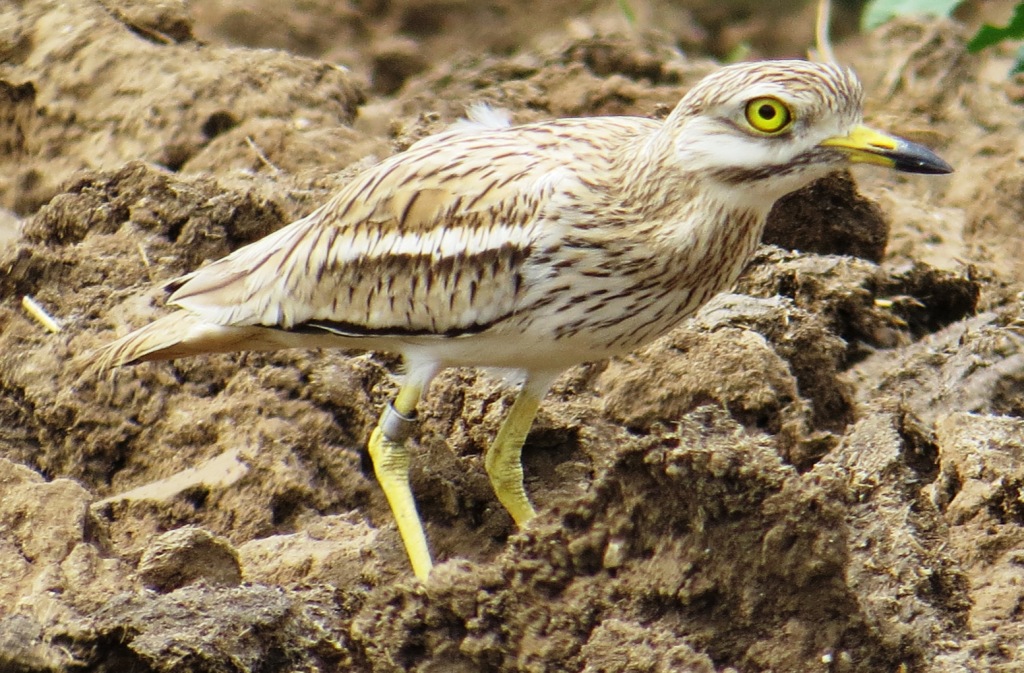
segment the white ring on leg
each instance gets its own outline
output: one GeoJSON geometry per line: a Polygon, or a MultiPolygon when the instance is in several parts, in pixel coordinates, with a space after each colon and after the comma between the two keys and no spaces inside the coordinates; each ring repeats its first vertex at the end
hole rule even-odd
{"type": "Polygon", "coordinates": [[[382,412],[379,423],[379,427],[382,435],[387,439],[397,443],[402,443],[415,432],[417,424],[418,414],[414,411],[411,416],[404,415],[395,409],[392,403],[388,403],[382,412]]]}

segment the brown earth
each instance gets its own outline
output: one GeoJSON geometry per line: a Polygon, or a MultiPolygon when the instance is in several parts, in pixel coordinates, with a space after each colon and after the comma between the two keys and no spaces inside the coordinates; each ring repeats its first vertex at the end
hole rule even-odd
{"type": "Polygon", "coordinates": [[[137,366],[100,381],[85,375],[84,353],[163,313],[159,284],[260,237],[312,209],[361,168],[452,122],[477,100],[508,109],[517,121],[595,113],[663,116],[693,82],[744,40],[760,55],[796,55],[811,38],[810,11],[800,2],[766,16],[759,3],[589,3],[428,1],[269,3],[157,1],[23,0],[0,8],[0,671],[836,671],[1018,671],[1024,652],[1024,341],[1022,334],[1024,171],[1020,83],[1007,79],[1007,53],[967,54],[966,28],[950,22],[898,22],[837,45],[867,83],[869,122],[933,146],[958,169],[950,178],[931,178],[865,171],[820,183],[778,205],[763,249],[740,285],[666,338],[626,358],[572,369],[547,398],[524,452],[527,486],[542,514],[519,533],[491,493],[480,457],[512,399],[501,383],[471,371],[446,371],[424,405],[412,479],[438,566],[426,584],[414,581],[363,447],[381,406],[394,392],[394,357],[311,351],[212,357],[137,366]],[[28,294],[64,325],[52,335],[21,308],[28,294]]]}

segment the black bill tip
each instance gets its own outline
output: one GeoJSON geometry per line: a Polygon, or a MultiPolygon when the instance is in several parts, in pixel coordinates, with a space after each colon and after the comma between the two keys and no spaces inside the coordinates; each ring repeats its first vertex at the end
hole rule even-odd
{"type": "Polygon", "coordinates": [[[948,174],[953,172],[953,167],[931,150],[922,145],[901,139],[897,144],[896,148],[883,154],[893,161],[893,169],[903,172],[923,174],[948,174]]]}

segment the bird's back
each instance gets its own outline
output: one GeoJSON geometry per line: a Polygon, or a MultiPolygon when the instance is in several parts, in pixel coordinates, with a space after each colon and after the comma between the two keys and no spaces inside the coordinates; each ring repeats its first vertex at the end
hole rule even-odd
{"type": "Polygon", "coordinates": [[[214,323],[225,325],[259,325],[289,329],[326,329],[349,335],[466,335],[484,331],[516,313],[536,276],[529,263],[532,255],[557,243],[580,220],[593,184],[603,181],[626,146],[657,130],[657,123],[636,117],[561,121],[479,132],[451,132],[431,138],[363,173],[318,210],[271,235],[174,282],[170,302],[214,323]]]}

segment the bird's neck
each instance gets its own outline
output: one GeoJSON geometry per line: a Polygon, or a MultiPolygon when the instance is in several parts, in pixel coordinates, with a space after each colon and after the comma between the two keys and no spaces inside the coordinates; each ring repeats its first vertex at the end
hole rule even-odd
{"type": "Polygon", "coordinates": [[[701,240],[714,248],[721,240],[726,246],[753,239],[753,244],[742,244],[742,250],[751,254],[762,234],[768,214],[774,204],[774,199],[760,198],[750,191],[719,183],[696,171],[689,171],[676,160],[674,145],[666,134],[654,133],[620,156],[623,168],[617,174],[629,176],[627,180],[609,187],[622,215],[648,234],[653,244],[668,251],[702,247],[701,240]]]}
{"type": "Polygon", "coordinates": [[[630,167],[623,173],[630,175],[628,182],[614,188],[620,196],[618,209],[624,220],[631,222],[629,239],[646,241],[644,254],[663,261],[665,268],[660,272],[680,277],[682,286],[692,287],[695,294],[710,296],[731,286],[750,260],[760,241],[772,202],[764,199],[754,199],[680,166],[674,159],[674,149],[660,133],[640,145],[632,156],[626,154],[621,160],[630,167]]]}

